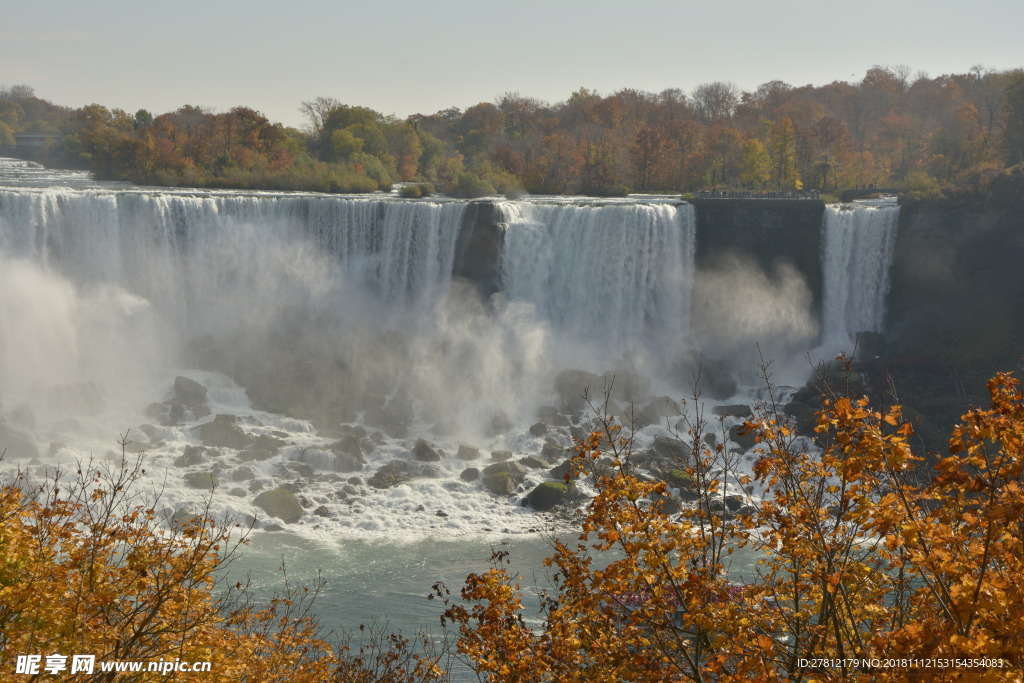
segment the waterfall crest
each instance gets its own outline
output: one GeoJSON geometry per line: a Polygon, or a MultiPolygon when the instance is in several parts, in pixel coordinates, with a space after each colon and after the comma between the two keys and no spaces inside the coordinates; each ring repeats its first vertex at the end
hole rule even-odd
{"type": "Polygon", "coordinates": [[[885,318],[885,299],[889,289],[889,274],[895,243],[899,213],[899,205],[827,205],[823,224],[822,263],[824,285],[823,300],[823,340],[827,342],[842,342],[850,339],[859,332],[881,332],[885,318]]]}
{"type": "Polygon", "coordinates": [[[556,331],[595,341],[608,350],[621,348],[642,339],[652,345],[670,343],[677,348],[688,336],[694,253],[695,217],[692,205],[630,203],[601,205],[506,202],[499,204],[499,214],[506,227],[501,267],[502,287],[507,299],[532,302],[539,316],[556,331]]]}

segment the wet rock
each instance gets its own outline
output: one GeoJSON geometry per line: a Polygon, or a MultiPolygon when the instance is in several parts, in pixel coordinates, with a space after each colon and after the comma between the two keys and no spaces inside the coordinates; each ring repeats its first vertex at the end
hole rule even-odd
{"type": "Polygon", "coordinates": [[[675,468],[664,473],[663,477],[666,482],[675,487],[682,489],[694,489],[696,486],[696,482],[693,476],[681,469],[675,468]]]}
{"type": "Polygon", "coordinates": [[[534,436],[542,436],[547,433],[548,427],[546,423],[542,421],[533,424],[529,429],[530,434],[534,436]]]}
{"type": "Polygon", "coordinates": [[[567,460],[550,469],[549,474],[557,480],[565,480],[567,474],[571,472],[572,468],[571,461],[567,460]]]}
{"type": "Polygon", "coordinates": [[[174,466],[179,467],[187,467],[201,464],[205,461],[207,449],[200,446],[191,445],[185,447],[183,455],[178,458],[174,461],[174,466]]]}
{"type": "Polygon", "coordinates": [[[557,427],[564,426],[569,426],[569,421],[567,417],[558,412],[557,408],[553,406],[541,406],[536,413],[536,417],[548,425],[557,427]]]}
{"type": "Polygon", "coordinates": [[[678,402],[667,396],[661,396],[653,399],[646,404],[641,411],[641,415],[647,420],[648,424],[663,422],[662,418],[669,417],[676,417],[680,415],[680,407],[678,402]]]}
{"type": "Polygon", "coordinates": [[[466,468],[460,475],[460,480],[468,482],[473,482],[477,480],[480,476],[480,470],[476,468],[466,468]]]}
{"type": "Polygon", "coordinates": [[[571,451],[571,449],[567,449],[554,443],[546,442],[542,448],[540,453],[540,457],[548,461],[548,465],[559,460],[567,455],[566,451],[571,451]]]}
{"type": "Polygon", "coordinates": [[[362,457],[345,453],[334,453],[333,471],[345,473],[361,471],[366,462],[362,457]]]}
{"type": "Polygon", "coordinates": [[[541,483],[530,492],[526,499],[530,506],[539,511],[547,511],[566,501],[569,496],[569,486],[562,482],[551,481],[541,483]]]}
{"type": "Polygon", "coordinates": [[[361,425],[339,425],[337,429],[338,433],[344,436],[352,436],[358,439],[364,439],[367,435],[367,430],[361,425]]]}
{"type": "Polygon", "coordinates": [[[200,473],[194,473],[186,474],[184,478],[185,484],[191,488],[203,490],[213,490],[219,486],[219,480],[210,472],[202,472],[200,473]]]}
{"type": "Polygon", "coordinates": [[[586,371],[569,369],[559,372],[554,381],[554,388],[559,396],[561,409],[571,411],[583,409],[586,405],[585,395],[595,401],[599,399],[603,390],[603,384],[601,379],[598,375],[586,371]]]}
{"type": "Polygon", "coordinates": [[[384,406],[374,406],[367,410],[364,416],[364,421],[368,424],[382,429],[393,438],[404,438],[408,432],[408,423],[415,417],[411,399],[406,396],[396,396],[384,406]]]}
{"type": "Polygon", "coordinates": [[[684,462],[689,459],[692,451],[689,445],[678,439],[664,436],[655,437],[652,448],[658,455],[664,458],[680,462],[684,462]]]}
{"type": "Polygon", "coordinates": [[[175,377],[173,389],[174,395],[178,402],[189,407],[197,407],[205,404],[208,390],[205,386],[193,380],[182,376],[175,377]]]}
{"type": "Polygon", "coordinates": [[[361,437],[354,434],[346,434],[339,440],[331,444],[328,448],[333,452],[350,456],[360,459],[364,456],[360,443],[361,437]]]}
{"type": "Polygon", "coordinates": [[[538,469],[550,467],[551,462],[546,459],[533,455],[528,455],[518,460],[518,463],[522,466],[529,469],[538,469]]]}
{"type": "Polygon", "coordinates": [[[238,426],[236,416],[228,414],[217,414],[213,421],[203,424],[199,430],[199,436],[205,445],[215,447],[222,447],[241,450],[246,448],[254,443],[255,439],[246,433],[238,426]]]}
{"type": "Polygon", "coordinates": [[[440,467],[432,463],[425,463],[419,470],[420,476],[437,479],[444,477],[444,472],[440,467]]]}
{"type": "Polygon", "coordinates": [[[286,523],[294,523],[300,520],[304,513],[296,498],[294,493],[283,488],[279,488],[261,493],[254,499],[253,504],[262,509],[267,515],[280,519],[286,523]]]}
{"type": "Polygon", "coordinates": [[[458,459],[467,461],[472,460],[477,460],[480,456],[480,451],[476,447],[464,444],[460,444],[456,456],[458,459]]]}
{"type": "Polygon", "coordinates": [[[264,461],[274,457],[274,453],[266,450],[258,449],[247,449],[237,454],[237,460],[240,462],[249,462],[264,461]]]}
{"type": "Polygon", "coordinates": [[[486,435],[491,438],[507,433],[515,426],[512,420],[503,412],[498,411],[492,418],[486,435]]]}
{"type": "Polygon", "coordinates": [[[735,512],[739,510],[743,507],[743,498],[738,495],[727,495],[724,500],[726,506],[730,511],[735,512]]]}
{"type": "Polygon", "coordinates": [[[433,448],[423,439],[419,438],[415,443],[412,451],[416,459],[423,462],[435,462],[440,460],[441,458],[437,451],[433,448]]]}
{"type": "Polygon", "coordinates": [[[712,412],[716,415],[725,416],[743,417],[744,418],[751,417],[753,413],[750,407],[744,404],[733,404],[729,405],[725,405],[712,408],[712,412]]]}
{"type": "Polygon", "coordinates": [[[649,394],[651,379],[638,373],[627,370],[615,370],[604,373],[600,379],[601,387],[610,387],[610,398],[627,403],[638,403],[646,399],[649,394]]]}
{"type": "Polygon", "coordinates": [[[483,470],[483,481],[485,488],[496,495],[512,495],[525,478],[525,472],[521,466],[513,462],[505,461],[490,465],[483,470]]]}
{"type": "Polygon", "coordinates": [[[446,518],[450,515],[442,510],[438,510],[435,514],[437,515],[435,516],[442,518],[446,518]]]}
{"type": "Polygon", "coordinates": [[[744,451],[748,450],[755,445],[757,436],[755,431],[745,431],[741,425],[736,425],[729,429],[728,434],[730,440],[734,442],[744,451]]]}
{"type": "Polygon", "coordinates": [[[507,450],[496,450],[491,452],[491,456],[492,460],[499,461],[505,461],[510,460],[513,456],[512,452],[507,450]]]}
{"type": "Polygon", "coordinates": [[[673,380],[678,386],[689,388],[693,382],[699,378],[696,389],[705,398],[720,400],[728,399],[736,393],[737,384],[724,360],[706,357],[702,352],[694,350],[688,350],[679,355],[670,365],[670,373],[673,380]]]}
{"type": "Polygon", "coordinates": [[[385,465],[381,466],[373,476],[368,480],[369,486],[379,489],[387,489],[413,479],[414,475],[411,471],[409,463],[403,461],[395,460],[385,465]]]}
{"type": "Polygon", "coordinates": [[[248,481],[254,479],[255,475],[252,469],[248,467],[240,467],[232,473],[232,480],[237,482],[242,481],[248,481]]]}

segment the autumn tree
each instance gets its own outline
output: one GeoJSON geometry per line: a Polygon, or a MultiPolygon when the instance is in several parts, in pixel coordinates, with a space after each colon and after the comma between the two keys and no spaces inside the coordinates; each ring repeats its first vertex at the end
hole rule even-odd
{"type": "Polygon", "coordinates": [[[746,144],[741,162],[740,179],[745,186],[753,188],[762,188],[771,177],[772,167],[771,159],[760,140],[752,137],[746,144]]]}
{"type": "Polygon", "coordinates": [[[728,121],[731,117],[739,101],[739,91],[737,86],[732,83],[719,81],[701,84],[695,88],[690,97],[697,117],[707,125],[728,121]]]}
{"type": "MultiPolygon", "coordinates": [[[[0,488],[0,661],[8,681],[18,655],[90,653],[96,657],[95,671],[74,675],[74,681],[111,681],[114,674],[100,670],[100,662],[211,662],[211,671],[191,676],[176,674],[180,680],[241,681],[307,681],[311,683],[391,680],[422,683],[443,680],[439,651],[413,651],[409,640],[376,630],[357,651],[329,646],[311,606],[324,584],[320,579],[309,586],[295,586],[286,579],[283,590],[263,605],[254,600],[246,583],[225,584],[225,569],[244,545],[246,529],[210,519],[208,504],[195,514],[161,519],[154,499],[144,494],[142,459],[122,457],[120,464],[79,463],[76,473],[52,471],[41,481],[23,472],[0,488]]],[[[166,674],[146,673],[123,680],[149,681],[166,680],[166,674]]],[[[49,678],[42,672],[25,680],[49,678]]]]}
{"type": "Polygon", "coordinates": [[[499,553],[491,570],[469,576],[457,601],[440,585],[435,594],[447,602],[446,616],[459,630],[458,648],[485,681],[907,680],[927,676],[967,680],[1018,680],[1024,672],[1020,619],[1024,609],[1024,529],[1019,521],[1024,505],[1024,398],[1017,380],[1003,373],[990,380],[991,408],[969,410],[928,477],[911,445],[913,429],[896,406],[883,414],[855,395],[855,382],[842,390],[826,389],[816,428],[816,446],[798,434],[778,403],[765,366],[767,400],[746,426],[759,439],[754,477],[736,476],[736,458],[726,447],[725,423],[717,447],[708,447],[699,411],[688,418],[688,448],[677,447],[676,467],[660,477],[638,476],[632,429],[607,416],[578,444],[571,475],[589,477],[597,494],[587,506],[577,544],[557,540],[549,562],[554,586],[542,596],[540,628],[526,624],[519,578],[509,573],[499,553]],[[727,559],[735,550],[753,554],[756,569],[742,576],[726,575],[727,559]],[[763,490],[759,501],[728,494],[731,490],[763,490]]]}

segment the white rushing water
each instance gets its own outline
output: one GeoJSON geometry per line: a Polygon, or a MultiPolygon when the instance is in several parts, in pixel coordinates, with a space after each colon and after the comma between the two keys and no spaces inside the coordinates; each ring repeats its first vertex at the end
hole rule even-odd
{"type": "Polygon", "coordinates": [[[695,216],[693,206],[668,203],[588,204],[502,202],[499,206],[499,219],[507,225],[502,255],[502,285],[507,298],[531,302],[539,314],[557,330],[578,339],[592,340],[600,347],[622,351],[641,338],[649,348],[683,347],[689,334],[690,295],[692,290],[695,236],[695,216]]]}
{"type": "Polygon", "coordinates": [[[827,205],[823,226],[822,247],[822,265],[824,286],[823,301],[823,338],[826,343],[844,343],[860,332],[882,332],[885,318],[885,301],[889,288],[889,272],[895,243],[899,209],[895,202],[859,202],[855,204],[827,205]]]}

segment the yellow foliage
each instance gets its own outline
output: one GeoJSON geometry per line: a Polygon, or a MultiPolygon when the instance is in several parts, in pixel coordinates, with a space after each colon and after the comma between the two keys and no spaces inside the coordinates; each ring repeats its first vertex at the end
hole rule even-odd
{"type": "Polygon", "coordinates": [[[20,473],[15,482],[0,487],[0,680],[51,679],[45,672],[33,677],[15,673],[18,656],[61,654],[70,660],[72,655],[95,655],[94,673],[62,674],[78,681],[169,681],[167,672],[113,673],[100,671],[101,662],[210,662],[209,672],[173,672],[172,680],[288,682],[429,681],[444,677],[436,659],[413,654],[406,639],[376,632],[373,644],[351,655],[344,646],[338,655],[324,640],[311,607],[324,582],[295,588],[285,580],[284,591],[265,605],[256,605],[242,582],[230,587],[218,585],[219,571],[235,557],[244,543],[244,530],[219,524],[203,515],[161,529],[155,510],[140,497],[136,484],[143,473],[141,460],[122,461],[119,469],[84,465],[70,478],[57,471],[39,485],[20,473]],[[380,671],[396,674],[381,678],[380,671]]]}
{"type": "Polygon", "coordinates": [[[676,512],[664,506],[664,484],[637,477],[630,467],[631,442],[611,420],[577,445],[574,473],[591,477],[597,494],[588,506],[578,545],[558,542],[547,564],[556,570],[554,590],[542,598],[543,626],[533,630],[524,624],[519,586],[496,559],[495,570],[468,578],[459,602],[449,601],[446,616],[459,626],[459,648],[485,680],[504,681],[875,680],[1021,680],[1024,673],[1024,498],[1021,476],[1024,459],[1024,400],[1016,379],[1001,373],[990,382],[991,409],[970,411],[952,434],[949,457],[939,463],[930,481],[920,483],[910,476],[921,459],[908,445],[912,430],[898,408],[879,414],[862,398],[832,397],[817,418],[821,453],[802,452],[776,405],[769,403],[747,427],[758,431],[764,450],[754,472],[768,492],[754,514],[723,515],[721,478],[729,475],[728,453],[707,448],[701,438],[705,425],[699,418],[688,432],[694,457],[685,469],[697,482],[697,504],[676,512]],[[756,574],[745,586],[729,583],[722,557],[744,547],[760,556],[756,574]],[[593,467],[595,454],[621,463],[608,470],[593,467]]]}

